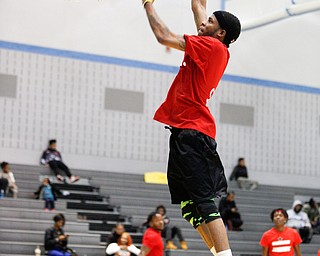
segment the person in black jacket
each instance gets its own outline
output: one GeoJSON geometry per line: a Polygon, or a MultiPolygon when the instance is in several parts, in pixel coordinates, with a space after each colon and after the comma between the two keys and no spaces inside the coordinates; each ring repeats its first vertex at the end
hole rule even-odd
{"type": "Polygon", "coordinates": [[[234,167],[233,171],[229,178],[229,179],[231,182],[234,178],[238,183],[239,187],[242,189],[246,189],[247,185],[251,186],[250,187],[250,190],[253,190],[257,188],[258,184],[258,182],[250,179],[248,177],[248,173],[247,168],[245,164],[245,159],[243,158],[239,158],[238,160],[238,164],[234,167]]]}
{"type": "MultiPolygon", "coordinates": [[[[117,243],[119,239],[121,236],[125,231],[124,225],[122,223],[118,222],[113,229],[112,232],[107,238],[106,244],[107,246],[113,243],[117,243]]],[[[109,255],[116,255],[114,254],[106,254],[109,255]]]]}
{"type": "Polygon", "coordinates": [[[54,226],[46,230],[45,235],[45,250],[47,250],[49,256],[71,256],[71,253],[68,252],[67,243],[68,245],[68,239],[69,235],[65,235],[63,228],[65,224],[65,218],[63,214],[58,214],[53,217],[54,222],[54,226]]]}
{"type": "Polygon", "coordinates": [[[164,227],[161,234],[162,236],[166,241],[166,249],[177,249],[177,246],[174,244],[173,240],[175,236],[177,236],[180,242],[181,249],[185,250],[189,249],[188,248],[187,244],[183,236],[180,228],[176,226],[170,225],[170,220],[168,216],[166,216],[166,209],[164,205],[160,205],[156,207],[156,212],[160,213],[163,217],[164,227]]]}
{"type": "Polygon", "coordinates": [[[36,197],[36,199],[43,199],[45,202],[45,211],[51,210],[55,210],[55,201],[57,200],[57,196],[62,195],[62,193],[58,188],[57,189],[53,183],[52,185],[49,178],[44,178],[42,184],[34,194],[36,197]]]}
{"type": "Polygon", "coordinates": [[[79,176],[72,175],[68,167],[62,160],[62,157],[60,153],[56,148],[56,143],[58,142],[54,139],[53,139],[49,141],[49,145],[48,147],[43,153],[41,157],[40,163],[43,165],[49,165],[51,169],[54,173],[56,175],[57,179],[61,181],[65,181],[65,179],[61,174],[61,172],[66,173],[64,174],[68,176],[70,182],[73,183],[79,180],[79,176]]]}
{"type": "Polygon", "coordinates": [[[107,241],[107,245],[113,243],[117,243],[122,234],[123,233],[125,232],[124,225],[122,223],[118,222],[113,229],[111,234],[108,236],[107,241]]]}
{"type": "Polygon", "coordinates": [[[243,223],[239,212],[234,199],[235,199],[235,194],[232,190],[232,192],[228,192],[227,197],[221,199],[220,203],[219,204],[219,211],[223,220],[224,223],[228,229],[228,230],[239,231],[243,231],[240,227],[243,223]]]}

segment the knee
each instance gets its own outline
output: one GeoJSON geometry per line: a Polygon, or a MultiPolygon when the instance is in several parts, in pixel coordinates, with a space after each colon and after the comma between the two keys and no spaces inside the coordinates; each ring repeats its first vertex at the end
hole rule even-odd
{"type": "Polygon", "coordinates": [[[179,232],[180,230],[180,228],[176,226],[173,226],[172,229],[173,232],[179,232]]]}

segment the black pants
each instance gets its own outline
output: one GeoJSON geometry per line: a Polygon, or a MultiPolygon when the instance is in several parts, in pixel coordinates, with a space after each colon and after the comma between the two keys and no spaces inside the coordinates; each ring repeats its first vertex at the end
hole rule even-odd
{"type": "Polygon", "coordinates": [[[180,242],[185,240],[182,234],[181,229],[175,226],[171,227],[169,226],[165,226],[162,232],[162,237],[166,239],[166,241],[171,240],[172,240],[177,236],[180,242]]]}
{"type": "Polygon", "coordinates": [[[243,222],[239,213],[237,212],[233,212],[230,210],[226,210],[228,211],[221,211],[220,213],[222,218],[225,225],[227,225],[228,229],[231,230],[238,230],[243,223],[243,222]]]}
{"type": "Polygon", "coordinates": [[[65,174],[65,175],[69,177],[69,179],[72,175],[69,169],[64,163],[60,161],[53,160],[48,163],[50,167],[56,176],[58,175],[62,175],[61,172],[62,170],[65,174]]]}
{"type": "Polygon", "coordinates": [[[8,185],[9,184],[7,179],[3,178],[0,178],[0,190],[4,190],[2,191],[6,192],[8,185]]]}
{"type": "Polygon", "coordinates": [[[311,228],[303,227],[305,228],[301,228],[298,230],[303,243],[310,243],[312,238],[313,232],[312,234],[312,230],[311,228]]]}

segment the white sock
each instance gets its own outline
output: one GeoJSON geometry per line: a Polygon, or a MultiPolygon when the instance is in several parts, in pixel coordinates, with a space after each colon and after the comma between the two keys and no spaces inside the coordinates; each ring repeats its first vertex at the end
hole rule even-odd
{"type": "Polygon", "coordinates": [[[221,251],[216,254],[218,256],[232,256],[232,254],[231,249],[229,249],[227,250],[221,251]]]}
{"type": "Polygon", "coordinates": [[[214,245],[210,250],[211,253],[215,256],[217,255],[214,245]]]}

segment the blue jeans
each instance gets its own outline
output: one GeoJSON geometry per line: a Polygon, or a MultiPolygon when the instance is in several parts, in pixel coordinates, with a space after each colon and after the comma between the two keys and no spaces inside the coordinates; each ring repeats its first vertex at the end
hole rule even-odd
{"type": "Polygon", "coordinates": [[[45,201],[45,208],[50,209],[51,209],[51,210],[55,208],[55,203],[54,199],[44,199],[45,201]]]}
{"type": "Polygon", "coordinates": [[[70,256],[72,255],[68,252],[64,252],[59,250],[52,250],[50,251],[49,251],[48,255],[51,256],[70,256]]]}

